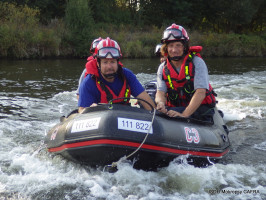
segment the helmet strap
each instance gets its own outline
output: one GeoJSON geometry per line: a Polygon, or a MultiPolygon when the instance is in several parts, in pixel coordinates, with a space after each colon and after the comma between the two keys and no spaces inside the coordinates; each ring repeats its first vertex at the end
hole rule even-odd
{"type": "Polygon", "coordinates": [[[103,74],[101,71],[102,76],[103,76],[107,79],[113,79],[117,74],[117,72],[110,74],[103,74]]]}
{"type": "Polygon", "coordinates": [[[185,55],[184,52],[182,56],[176,56],[172,57],[168,56],[170,62],[171,61],[173,60],[174,61],[179,61],[186,56],[185,55]]]}

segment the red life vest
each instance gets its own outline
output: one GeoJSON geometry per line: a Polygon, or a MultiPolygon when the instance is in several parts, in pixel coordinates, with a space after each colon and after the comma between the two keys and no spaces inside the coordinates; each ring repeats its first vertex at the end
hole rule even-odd
{"type": "Polygon", "coordinates": [[[96,57],[93,55],[92,55],[88,57],[87,60],[88,61],[92,60],[96,57]]]}
{"type": "Polygon", "coordinates": [[[102,81],[100,79],[99,73],[97,65],[97,60],[95,59],[92,60],[86,63],[86,70],[85,77],[89,74],[91,74],[93,79],[96,81],[96,85],[101,95],[101,99],[99,103],[108,103],[110,100],[120,98],[122,98],[114,101],[112,102],[115,103],[129,103],[129,99],[125,99],[125,98],[129,98],[131,94],[131,91],[127,81],[125,77],[123,75],[123,82],[124,82],[121,90],[119,94],[120,95],[117,95],[113,92],[111,88],[109,87],[102,81]]]}
{"type": "Polygon", "coordinates": [[[89,60],[88,61],[85,66],[86,70],[85,74],[85,78],[88,74],[92,74],[94,75],[98,74],[97,59],[95,58],[93,58],[89,60]]]}
{"type": "MultiPolygon", "coordinates": [[[[195,92],[194,89],[194,78],[195,68],[192,61],[193,57],[196,56],[201,57],[199,53],[203,48],[200,46],[193,46],[189,48],[189,53],[185,57],[180,69],[179,74],[176,70],[174,66],[173,67],[167,58],[166,64],[163,69],[163,79],[166,83],[167,87],[167,105],[171,107],[187,107],[191,99],[195,92]]],[[[204,100],[203,100],[201,104],[209,105],[210,107],[214,107],[216,103],[215,94],[212,87],[209,83],[209,90],[206,90],[206,96],[204,100]]]]}

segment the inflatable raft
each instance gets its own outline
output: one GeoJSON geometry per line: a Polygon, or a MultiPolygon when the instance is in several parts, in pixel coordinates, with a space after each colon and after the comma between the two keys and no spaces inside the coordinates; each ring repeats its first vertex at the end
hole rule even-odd
{"type": "Polygon", "coordinates": [[[228,137],[228,131],[221,115],[215,107],[213,122],[204,122],[193,119],[177,118],[170,118],[166,115],[145,110],[140,108],[117,104],[104,104],[96,107],[87,108],[82,114],[75,113],[63,120],[49,131],[45,139],[47,146],[49,152],[59,154],[68,159],[95,167],[110,165],[123,157],[133,161],[134,167],[138,169],[151,170],[167,166],[173,159],[181,155],[187,155],[192,164],[201,165],[219,161],[222,158],[229,152],[230,144],[228,137]]]}

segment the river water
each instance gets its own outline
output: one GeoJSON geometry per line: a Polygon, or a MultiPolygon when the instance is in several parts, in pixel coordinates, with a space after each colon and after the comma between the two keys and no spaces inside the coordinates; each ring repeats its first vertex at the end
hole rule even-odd
{"type": "MultiPolygon", "coordinates": [[[[230,131],[231,151],[220,163],[204,168],[197,168],[187,164],[185,156],[177,158],[167,167],[154,172],[149,172],[133,169],[129,163],[121,163],[116,173],[110,173],[77,164],[66,160],[59,156],[53,156],[43,149],[43,142],[47,131],[59,121],[59,117],[68,113],[78,105],[75,95],[78,79],[85,64],[85,60],[36,60],[14,61],[0,60],[0,169],[0,200],[9,199],[52,199],[82,199],[90,200],[99,199],[134,200],[139,199],[143,200],[214,199],[266,199],[266,62],[266,58],[210,58],[206,60],[209,70],[211,83],[218,95],[218,109],[223,110],[226,123],[230,131]]],[[[122,60],[125,66],[133,71],[142,83],[156,78],[156,71],[159,63],[158,59],[122,60]]]]}

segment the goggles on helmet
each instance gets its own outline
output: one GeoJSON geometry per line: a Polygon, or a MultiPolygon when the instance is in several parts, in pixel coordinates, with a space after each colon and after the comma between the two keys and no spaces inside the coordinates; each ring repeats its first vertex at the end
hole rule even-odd
{"type": "Polygon", "coordinates": [[[98,58],[111,58],[116,59],[120,58],[120,53],[118,49],[111,47],[104,47],[106,48],[102,48],[98,50],[97,55],[98,58]]]}
{"type": "Polygon", "coordinates": [[[181,33],[183,32],[177,29],[168,29],[164,31],[162,40],[168,40],[171,36],[175,39],[180,39],[184,38],[184,35],[181,33]]]}

